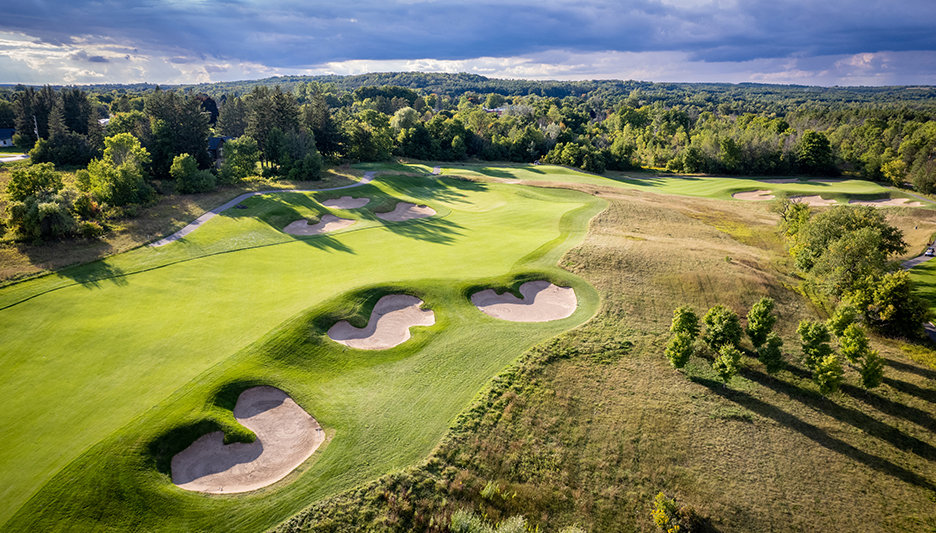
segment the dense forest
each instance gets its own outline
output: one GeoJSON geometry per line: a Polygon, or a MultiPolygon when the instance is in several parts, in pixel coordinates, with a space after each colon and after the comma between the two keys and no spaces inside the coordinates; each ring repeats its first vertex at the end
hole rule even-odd
{"type": "Polygon", "coordinates": [[[150,203],[160,191],[188,193],[205,191],[252,176],[301,180],[316,179],[325,163],[386,160],[395,156],[424,160],[477,160],[554,163],[596,172],[638,170],[738,175],[843,175],[881,181],[931,194],[936,186],[936,87],[814,87],[741,84],[670,84],[627,81],[582,81],[578,82],[498,80],[467,74],[386,73],[355,76],[281,77],[255,81],[167,87],[149,85],[69,87],[0,87],[0,128],[15,128],[14,145],[30,153],[33,167],[15,171],[18,183],[57,183],[55,167],[77,170],[76,191],[21,185],[22,194],[7,205],[7,226],[18,238],[38,239],[106,229],[93,215],[126,205],[150,203]],[[211,137],[225,137],[224,160],[216,164],[208,152],[211,137]],[[60,224],[41,223],[40,205],[58,205],[60,224]]]}

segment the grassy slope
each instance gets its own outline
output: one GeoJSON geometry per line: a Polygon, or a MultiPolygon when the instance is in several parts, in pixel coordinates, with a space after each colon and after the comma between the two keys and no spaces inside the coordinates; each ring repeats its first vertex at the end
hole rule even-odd
{"type": "MultiPolygon", "coordinates": [[[[447,279],[446,286],[532,268],[548,269],[582,232],[583,222],[598,210],[603,202],[572,191],[530,190],[434,178],[382,178],[373,185],[353,190],[353,194],[373,196],[375,206],[393,207],[389,197],[432,204],[441,216],[413,223],[379,225],[367,209],[342,214],[361,217],[364,229],[307,239],[291,239],[269,227],[299,217],[315,218],[316,205],[301,195],[252,201],[247,210],[234,210],[194,232],[186,241],[159,249],[140,249],[105,261],[3,289],[0,295],[4,342],[3,366],[6,378],[0,386],[0,410],[17,415],[5,427],[5,444],[0,450],[2,520],[7,518],[39,487],[77,455],[109,434],[113,436],[65,471],[127,474],[105,466],[111,461],[135,461],[122,455],[114,440],[145,439],[138,425],[127,430],[128,422],[181,387],[181,408],[160,404],[170,421],[202,404],[209,390],[185,383],[214,383],[253,373],[257,357],[231,355],[289,317],[354,288],[383,281],[415,286],[430,279],[447,279]],[[543,257],[536,250],[548,242],[557,249],[543,257]],[[231,364],[235,375],[218,375],[231,364]]],[[[409,463],[436,442],[451,418],[484,381],[541,335],[524,336],[515,328],[495,337],[477,356],[485,358],[476,372],[440,384],[440,397],[430,402],[438,416],[426,417],[424,438],[410,445],[400,435],[377,438],[378,448],[392,444],[405,451],[376,456],[369,469],[325,483],[319,490],[327,492],[409,463]],[[438,409],[445,387],[456,387],[451,405],[438,409]]],[[[61,475],[17,517],[17,525],[42,517],[62,526],[80,520],[82,505],[96,507],[112,498],[90,490],[109,483],[94,476],[81,484],[103,500],[83,500],[71,475],[61,475]],[[54,500],[64,513],[36,512],[54,500]],[[69,493],[79,497],[74,505],[65,502],[69,493]]],[[[318,417],[312,390],[298,388],[309,376],[297,372],[272,380],[297,393],[318,417]]],[[[419,398],[403,395],[380,410],[395,425],[392,412],[421,413],[407,410],[419,398]]],[[[332,472],[355,466],[354,447],[341,447],[343,460],[329,459],[332,472]]],[[[471,338],[481,317],[473,315],[451,333],[471,338]]],[[[153,517],[131,506],[112,520],[149,520],[153,517]]],[[[369,369],[368,380],[346,386],[356,390],[375,390],[379,376],[369,369]]],[[[424,365],[440,352],[438,342],[418,358],[400,364],[424,365]]],[[[342,416],[335,414],[322,421],[339,429],[339,439],[349,438],[342,430],[342,416]]],[[[174,496],[196,509],[210,498],[178,495],[174,496]]],[[[166,478],[133,481],[171,491],[166,478]]],[[[569,327],[566,321],[537,329],[547,336],[569,327]]],[[[333,399],[347,414],[355,402],[340,394],[333,399]]],[[[436,302],[448,302],[441,289],[427,286],[427,295],[435,290],[436,302]]],[[[270,503],[262,498],[253,500],[259,509],[270,503]]],[[[276,521],[275,516],[266,514],[253,520],[276,521]]],[[[588,306],[571,322],[586,318],[588,306]]],[[[340,194],[317,195],[319,200],[340,194]]]]}
{"type": "MultiPolygon", "coordinates": [[[[857,372],[848,368],[842,392],[823,399],[800,364],[795,332],[797,320],[823,318],[793,289],[799,281],[788,274],[793,268],[776,234],[776,218],[761,204],[673,197],[611,187],[599,189],[611,207],[592,221],[586,242],[563,257],[561,264],[592,283],[602,296],[602,308],[595,320],[530,353],[519,371],[510,371],[467,415],[460,426],[427,464],[318,504],[277,529],[282,532],[309,531],[319,527],[334,531],[355,531],[371,524],[390,531],[437,530],[455,508],[481,509],[492,521],[520,513],[548,532],[575,522],[591,531],[656,531],[649,517],[651,498],[662,490],[710,516],[718,531],[927,531],[936,528],[936,417],[936,370],[907,359],[902,343],[875,338],[873,344],[887,360],[884,385],[867,394],[857,386],[857,372]],[[662,355],[673,308],[688,303],[700,311],[721,302],[743,313],[764,294],[775,298],[790,367],[772,377],[753,359],[745,359],[743,372],[724,389],[704,359],[694,359],[683,373],[674,371],[662,355]],[[491,482],[507,497],[480,495],[491,482]],[[613,349],[623,341],[631,344],[630,350],[613,349]]],[[[910,210],[895,218],[903,227],[916,216],[930,224],[929,210],[910,210]]],[[[935,351],[919,348],[923,352],[936,364],[935,351]]]]}

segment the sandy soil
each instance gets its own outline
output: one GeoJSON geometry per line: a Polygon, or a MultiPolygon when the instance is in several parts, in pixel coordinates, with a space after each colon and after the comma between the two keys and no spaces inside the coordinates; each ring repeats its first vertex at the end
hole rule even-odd
{"type": "Polygon", "coordinates": [[[322,216],[318,223],[311,225],[305,219],[292,222],[283,229],[284,232],[293,235],[315,235],[338,230],[352,225],[357,221],[349,219],[343,219],[331,214],[327,214],[322,216]]]}
{"type": "Polygon", "coordinates": [[[387,221],[404,221],[408,220],[428,217],[436,214],[436,211],[426,205],[418,206],[416,204],[405,202],[399,202],[393,211],[384,213],[375,213],[377,217],[387,221]]]}
{"type": "Polygon", "coordinates": [[[917,201],[912,201],[907,198],[888,198],[890,199],[870,200],[866,201],[856,200],[849,200],[849,204],[876,206],[889,206],[912,207],[922,207],[924,203],[917,201]]]}
{"type": "Polygon", "coordinates": [[[827,200],[823,199],[818,195],[813,196],[792,196],[788,198],[793,202],[805,203],[811,206],[823,206],[836,205],[837,201],[833,199],[827,200]]]}
{"type": "Polygon", "coordinates": [[[344,196],[337,199],[332,199],[322,202],[322,206],[342,209],[356,209],[364,206],[371,200],[368,197],[354,198],[350,196],[344,196]]]}
{"type": "Polygon", "coordinates": [[[774,199],[775,197],[770,190],[758,190],[754,191],[750,191],[734,193],[732,197],[737,199],[751,201],[765,201],[774,199]]]}
{"type": "Polygon", "coordinates": [[[317,422],[281,390],[267,385],[246,389],[239,397],[233,412],[236,420],[256,434],[257,440],[249,444],[241,443],[223,444],[223,432],[213,432],[201,437],[171,460],[172,483],[187,490],[211,493],[231,493],[251,491],[271,484],[283,478],[313,454],[325,439],[325,434],[317,422]]]}
{"type": "Polygon", "coordinates": [[[492,317],[515,322],[543,322],[567,318],[573,314],[577,306],[577,300],[573,288],[559,287],[547,281],[540,280],[525,283],[518,289],[524,299],[519,299],[509,292],[499,295],[492,289],[481,291],[471,296],[471,301],[479,310],[492,317]]]}
{"type": "Polygon", "coordinates": [[[403,343],[410,338],[409,328],[413,326],[429,326],[435,324],[434,311],[421,309],[422,300],[414,296],[397,294],[384,296],[378,301],[373,310],[367,326],[360,330],[346,321],[340,321],[329,329],[327,334],[332,340],[353,348],[371,350],[388,349],[403,343]]]}

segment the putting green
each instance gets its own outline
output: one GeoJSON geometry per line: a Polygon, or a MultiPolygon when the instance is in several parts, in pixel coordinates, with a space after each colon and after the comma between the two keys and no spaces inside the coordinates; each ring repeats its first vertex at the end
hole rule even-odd
{"type": "MultiPolygon", "coordinates": [[[[760,190],[771,190],[774,194],[797,195],[819,195],[827,199],[834,199],[847,204],[849,199],[870,200],[885,198],[907,198],[916,202],[921,200],[901,192],[888,189],[876,183],[864,180],[841,179],[802,181],[794,178],[791,182],[778,183],[776,178],[709,177],[689,176],[626,177],[622,174],[610,173],[608,177],[585,173],[559,166],[549,165],[521,165],[505,167],[491,167],[480,165],[444,166],[442,175],[460,175],[468,177],[476,177],[546,183],[551,182],[606,186],[668,194],[731,200],[733,193],[760,190]]],[[[936,204],[924,201],[924,208],[935,208],[936,204]]]]}
{"type": "Polygon", "coordinates": [[[5,434],[0,449],[0,523],[5,530],[200,530],[223,524],[230,530],[254,531],[273,525],[318,498],[414,463],[429,452],[483,384],[530,346],[586,320],[597,309],[598,295],[589,285],[554,266],[560,255],[582,239],[588,220],[602,209],[605,201],[574,191],[475,183],[441,177],[383,177],[353,192],[373,199],[364,209],[330,211],[360,222],[334,234],[295,238],[279,230],[298,218],[315,218],[329,211],[317,202],[348,192],[272,195],[253,198],[205,224],[182,241],[157,249],[143,248],[96,263],[0,290],[0,334],[4,340],[0,394],[5,434]],[[168,450],[182,449],[210,428],[241,432],[229,410],[240,391],[254,385],[273,385],[286,392],[323,425],[331,438],[300,470],[266,489],[237,496],[208,496],[174,488],[164,467],[168,450]],[[364,321],[377,297],[392,290],[419,295],[436,314],[436,325],[413,330],[413,338],[397,348],[373,353],[353,350],[325,341],[324,330],[340,318],[364,321]],[[539,324],[517,324],[488,318],[471,305],[466,294],[490,286],[514,286],[533,278],[575,287],[580,307],[569,319],[539,324]],[[431,205],[437,216],[400,223],[381,222],[373,213],[389,210],[398,200],[431,205]]]}

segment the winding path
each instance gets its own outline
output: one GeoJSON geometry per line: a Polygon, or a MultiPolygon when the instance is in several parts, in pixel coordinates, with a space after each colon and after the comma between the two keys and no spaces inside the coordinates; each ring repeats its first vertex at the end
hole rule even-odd
{"type": "Polygon", "coordinates": [[[183,238],[211,219],[224,211],[233,207],[252,196],[275,193],[304,192],[320,192],[347,189],[364,185],[369,183],[375,178],[377,171],[371,171],[366,173],[360,181],[350,185],[324,189],[305,189],[271,190],[259,191],[243,194],[224,204],[205,213],[192,222],[173,234],[148,245],[151,247],[160,247],[183,238]]]}

